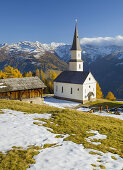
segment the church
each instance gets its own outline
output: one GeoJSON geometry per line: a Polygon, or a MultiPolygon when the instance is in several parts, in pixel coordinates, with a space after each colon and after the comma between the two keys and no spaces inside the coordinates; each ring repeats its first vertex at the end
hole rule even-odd
{"type": "Polygon", "coordinates": [[[85,103],[89,101],[93,101],[96,100],[96,81],[91,72],[87,71],[83,71],[83,62],[81,58],[81,54],[82,48],[81,50],[78,34],[77,23],[76,23],[74,35],[73,42],[71,49],[71,58],[69,62],[69,67],[67,71],[63,71],[54,81],[54,97],[58,98],[63,99],[80,102],[84,104],[85,103]]]}

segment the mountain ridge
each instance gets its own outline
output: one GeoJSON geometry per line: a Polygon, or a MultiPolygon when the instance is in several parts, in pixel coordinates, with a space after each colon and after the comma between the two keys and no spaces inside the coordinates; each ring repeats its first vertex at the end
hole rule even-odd
{"type": "MultiPolygon", "coordinates": [[[[17,67],[21,72],[30,70],[34,72],[37,68],[45,70],[51,69],[58,70],[66,70],[68,66],[67,65],[70,59],[70,51],[71,45],[63,43],[56,43],[52,42],[51,44],[43,44],[37,41],[33,43],[34,42],[23,41],[25,42],[21,42],[8,45],[9,44],[4,44],[0,45],[0,69],[2,69],[6,64],[17,67]]],[[[119,98],[123,98],[123,86],[122,88],[123,82],[122,78],[123,70],[123,48],[122,43],[118,44],[119,45],[114,44],[108,45],[110,44],[102,45],[103,46],[88,43],[86,44],[82,43],[84,44],[81,44],[82,50],[82,58],[84,61],[84,70],[90,70],[93,74],[96,79],[100,84],[102,88],[105,96],[109,89],[110,90],[119,98]]]]}

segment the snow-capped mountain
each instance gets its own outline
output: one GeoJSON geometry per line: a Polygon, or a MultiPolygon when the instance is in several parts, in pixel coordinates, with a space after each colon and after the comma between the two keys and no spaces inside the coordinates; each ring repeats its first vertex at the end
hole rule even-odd
{"type": "MultiPolygon", "coordinates": [[[[8,45],[9,44],[0,44],[0,47],[5,49],[9,56],[14,54],[19,55],[23,53],[27,53],[34,54],[32,55],[36,58],[40,58],[40,56],[41,56],[47,52],[53,53],[57,55],[62,61],[68,62],[70,59],[70,50],[71,46],[70,44],[60,43],[56,43],[52,42],[51,44],[44,44],[37,41],[36,42],[32,42],[24,41],[25,42],[21,42],[8,45]]],[[[95,61],[99,56],[101,56],[105,57],[108,55],[113,54],[117,54],[118,59],[122,59],[123,57],[123,45],[121,46],[120,44],[119,46],[115,45],[109,45],[103,46],[105,45],[99,46],[98,44],[98,46],[94,44],[86,44],[82,42],[82,40],[81,39],[82,44],[81,42],[82,52],[82,56],[85,56],[90,59],[91,62],[95,61]]]]}
{"type": "MultiPolygon", "coordinates": [[[[107,38],[102,38],[100,37],[92,39],[84,38],[80,40],[80,42],[82,49],[82,58],[84,61],[84,69],[86,70],[90,69],[96,79],[100,84],[105,94],[110,90],[114,92],[116,96],[120,97],[118,98],[123,98],[123,42],[123,36],[118,36],[114,38],[105,37],[107,38]]],[[[9,44],[0,44],[0,69],[3,69],[6,64],[16,67],[22,72],[26,71],[35,71],[37,68],[45,70],[52,69],[59,70],[63,70],[67,69],[67,64],[65,63],[68,63],[70,59],[70,52],[71,44],[59,43],[52,42],[51,44],[44,44],[37,41],[36,42],[32,42],[24,41],[25,42],[20,42],[8,45],[9,44]]]]}

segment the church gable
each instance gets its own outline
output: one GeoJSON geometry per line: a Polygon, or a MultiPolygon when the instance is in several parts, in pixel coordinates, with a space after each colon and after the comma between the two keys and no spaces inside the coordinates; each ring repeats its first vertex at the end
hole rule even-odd
{"type": "Polygon", "coordinates": [[[96,83],[96,81],[91,72],[90,72],[86,78],[83,84],[85,85],[86,84],[91,84],[89,83],[93,84],[91,83],[96,83]]]}

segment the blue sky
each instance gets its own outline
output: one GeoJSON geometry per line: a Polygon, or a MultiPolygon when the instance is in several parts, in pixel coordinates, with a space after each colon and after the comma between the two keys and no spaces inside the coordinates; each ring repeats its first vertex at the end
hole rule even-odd
{"type": "Polygon", "coordinates": [[[111,37],[119,35],[123,35],[123,0],[0,0],[0,43],[12,43],[20,41],[39,41],[43,43],[60,42],[71,43],[73,38],[73,34],[75,25],[75,17],[78,21],[79,38],[88,37],[111,36],[111,37]]]}

